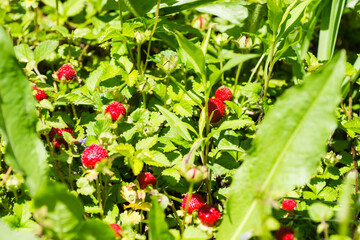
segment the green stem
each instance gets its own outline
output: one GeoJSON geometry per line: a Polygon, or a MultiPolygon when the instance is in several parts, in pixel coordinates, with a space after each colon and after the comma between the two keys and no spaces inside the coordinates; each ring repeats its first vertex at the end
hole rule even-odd
{"type": "Polygon", "coordinates": [[[188,209],[189,207],[189,203],[192,196],[193,187],[194,183],[190,183],[189,189],[188,192],[188,196],[186,204],[185,211],[183,219],[183,223],[181,227],[181,232],[184,232],[185,223],[188,209]]]}
{"type": "Polygon", "coordinates": [[[96,183],[97,195],[97,200],[99,204],[99,209],[100,207],[101,211],[100,213],[102,219],[103,216],[103,209],[101,195],[100,189],[101,190],[99,179],[100,179],[100,173],[96,179],[96,183]]]}
{"type": "Polygon", "coordinates": [[[150,53],[151,45],[151,43],[153,35],[155,32],[157,25],[159,16],[160,0],[157,0],[157,3],[156,12],[154,25],[152,31],[150,35],[149,42],[146,54],[146,58],[144,66],[144,72],[146,69],[148,61],[148,57],[150,53]]]}
{"type": "Polygon", "coordinates": [[[223,67],[223,61],[222,50],[222,46],[218,47],[220,48],[219,51],[220,66],[221,76],[221,82],[223,86],[224,84],[224,72],[222,71],[223,67]]]}
{"type": "Polygon", "coordinates": [[[265,71],[265,75],[264,92],[263,96],[264,100],[265,100],[269,83],[273,68],[274,64],[273,59],[276,46],[276,43],[275,38],[271,47],[269,58],[269,61],[267,61],[265,71]]]}
{"type": "Polygon", "coordinates": [[[164,97],[164,101],[163,105],[166,106],[167,91],[169,82],[169,79],[166,75],[166,85],[164,97]]]}
{"type": "Polygon", "coordinates": [[[59,9],[59,5],[58,1],[60,0],[56,0],[56,22],[59,27],[59,13],[58,15],[59,9]]]}
{"type": "Polygon", "coordinates": [[[238,67],[235,79],[233,91],[233,96],[236,96],[236,91],[238,83],[238,81],[240,74],[243,63],[240,63],[238,67]]]}
{"type": "Polygon", "coordinates": [[[104,194],[103,199],[104,197],[103,203],[105,208],[106,208],[107,196],[107,189],[108,179],[108,175],[105,175],[105,179],[104,190],[104,194]]]}
{"type": "Polygon", "coordinates": [[[121,34],[123,34],[123,20],[122,9],[122,5],[121,0],[118,0],[119,10],[119,16],[121,27],[121,34]]]}
{"type": "Polygon", "coordinates": [[[141,62],[141,44],[139,43],[137,43],[137,56],[136,54],[137,58],[137,68],[141,76],[142,73],[141,64],[140,60],[141,62]]]}
{"type": "Polygon", "coordinates": [[[37,7],[34,9],[35,13],[35,17],[34,21],[36,36],[36,41],[38,41],[38,7],[37,7]]]}

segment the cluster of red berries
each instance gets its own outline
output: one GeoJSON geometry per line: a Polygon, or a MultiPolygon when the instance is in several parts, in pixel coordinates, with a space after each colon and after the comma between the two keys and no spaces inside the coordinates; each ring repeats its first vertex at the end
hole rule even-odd
{"type": "Polygon", "coordinates": [[[125,116],[126,112],[126,110],[124,106],[121,103],[117,102],[112,102],[106,107],[105,112],[105,113],[109,113],[113,121],[116,121],[119,117],[120,115],[125,116]]]}
{"type": "MultiPolygon", "coordinates": [[[[191,213],[194,211],[198,211],[198,216],[200,220],[203,225],[211,227],[215,225],[218,222],[221,217],[221,213],[220,212],[216,206],[211,204],[205,204],[204,200],[201,196],[201,195],[194,193],[196,194],[192,194],[188,204],[187,213],[191,213]]],[[[188,201],[188,194],[183,198],[181,207],[185,210],[186,210],[186,206],[188,201]]]]}
{"type": "Polygon", "coordinates": [[[37,91],[35,95],[35,99],[39,101],[43,100],[44,99],[48,99],[49,96],[42,90],[37,88],[35,84],[33,86],[33,90],[36,90],[37,91]]]}
{"type": "Polygon", "coordinates": [[[68,127],[69,128],[52,128],[49,133],[49,139],[51,142],[52,140],[56,151],[59,151],[61,145],[64,145],[67,150],[68,148],[68,144],[62,136],[63,136],[63,131],[65,131],[69,133],[74,137],[74,134],[73,129],[68,127]]]}
{"type": "Polygon", "coordinates": [[[210,123],[214,123],[220,121],[225,114],[225,106],[224,101],[228,101],[232,99],[232,93],[230,89],[224,86],[218,88],[215,93],[215,98],[210,98],[208,104],[208,116],[211,117],[210,123]]]}

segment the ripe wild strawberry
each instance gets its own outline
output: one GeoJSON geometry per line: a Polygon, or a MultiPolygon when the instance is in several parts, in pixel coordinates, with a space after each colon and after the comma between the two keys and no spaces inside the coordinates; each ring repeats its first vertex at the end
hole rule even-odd
{"type": "Polygon", "coordinates": [[[56,74],[59,81],[60,80],[62,82],[68,83],[72,82],[75,78],[76,77],[76,73],[72,66],[70,64],[66,64],[59,68],[59,69],[56,74]]]}
{"type": "MultiPolygon", "coordinates": [[[[195,193],[193,194],[192,194],[190,199],[189,201],[187,213],[191,213],[196,210],[199,210],[204,204],[205,203],[203,197],[202,199],[201,195],[195,193]]],[[[185,194],[187,195],[183,198],[181,207],[185,210],[186,210],[186,206],[188,199],[188,194],[185,194]]]]}
{"type": "Polygon", "coordinates": [[[230,89],[224,86],[222,86],[216,90],[215,94],[215,98],[216,98],[222,101],[222,102],[226,101],[230,101],[232,98],[232,93],[230,89]]]}
{"type": "Polygon", "coordinates": [[[44,100],[42,99],[48,99],[48,95],[42,90],[36,88],[35,90],[37,90],[37,94],[36,92],[35,97],[38,101],[44,100]]]}
{"type": "Polygon", "coordinates": [[[92,144],[83,151],[81,159],[83,164],[83,165],[90,168],[94,168],[97,162],[101,162],[104,159],[108,158],[108,154],[105,148],[102,147],[96,144],[92,144]]]}
{"type": "Polygon", "coordinates": [[[294,238],[294,232],[292,228],[284,226],[281,226],[279,230],[277,230],[276,235],[276,239],[279,240],[293,240],[294,238]]]}
{"type": "Polygon", "coordinates": [[[106,107],[105,112],[110,114],[113,121],[116,121],[119,117],[120,115],[125,116],[126,112],[125,108],[121,103],[117,102],[112,102],[106,107]]]}
{"type": "Polygon", "coordinates": [[[199,210],[199,215],[198,215],[200,220],[203,225],[211,227],[215,225],[219,220],[221,218],[221,214],[217,207],[211,204],[205,204],[207,205],[203,205],[199,210]]]}
{"type": "Polygon", "coordinates": [[[110,224],[110,226],[113,230],[115,234],[115,237],[121,237],[121,235],[122,229],[120,225],[116,224],[110,224]]]}
{"type": "Polygon", "coordinates": [[[208,116],[210,117],[212,113],[213,115],[210,121],[211,123],[215,123],[221,120],[221,119],[225,114],[225,107],[224,103],[220,100],[215,98],[210,98],[208,104],[208,116]]]}
{"type": "Polygon", "coordinates": [[[49,138],[51,142],[56,136],[60,136],[60,138],[63,134],[63,131],[65,131],[69,133],[75,138],[74,133],[72,128],[68,127],[69,128],[52,128],[49,133],[49,138]]]}
{"type": "Polygon", "coordinates": [[[144,173],[140,173],[137,178],[138,181],[141,189],[145,189],[151,183],[154,188],[156,184],[156,179],[154,175],[153,175],[149,172],[142,172],[144,173]]]}
{"type": "Polygon", "coordinates": [[[289,211],[293,211],[296,206],[297,206],[297,202],[291,199],[285,199],[282,203],[282,208],[285,210],[289,211]]]}

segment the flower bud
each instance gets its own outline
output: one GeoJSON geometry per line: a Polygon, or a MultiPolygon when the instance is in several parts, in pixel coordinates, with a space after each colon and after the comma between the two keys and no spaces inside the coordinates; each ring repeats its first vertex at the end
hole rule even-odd
{"type": "Polygon", "coordinates": [[[110,145],[114,142],[115,136],[108,132],[102,132],[99,137],[100,144],[104,146],[106,146],[110,145]]]}
{"type": "Polygon", "coordinates": [[[187,181],[191,183],[196,183],[201,181],[207,177],[208,175],[208,173],[205,166],[197,166],[199,167],[194,167],[190,168],[186,171],[184,176],[187,181]]]}
{"type": "Polygon", "coordinates": [[[252,39],[248,37],[244,36],[243,36],[238,39],[234,41],[239,45],[237,46],[241,49],[248,49],[252,48],[253,44],[252,39]]]}
{"type": "Polygon", "coordinates": [[[202,31],[203,30],[204,30],[208,27],[210,19],[209,15],[207,14],[203,14],[201,15],[195,16],[192,22],[192,25],[193,27],[198,29],[202,31]]]}
{"type": "Polygon", "coordinates": [[[214,39],[217,45],[222,46],[226,45],[229,41],[232,38],[228,38],[230,37],[225,33],[221,33],[217,35],[217,37],[216,35],[214,39]]]}
{"type": "Polygon", "coordinates": [[[10,175],[6,181],[6,183],[5,185],[7,189],[7,190],[11,191],[15,191],[18,190],[23,182],[23,178],[19,175],[11,175],[11,177],[10,175]]]}

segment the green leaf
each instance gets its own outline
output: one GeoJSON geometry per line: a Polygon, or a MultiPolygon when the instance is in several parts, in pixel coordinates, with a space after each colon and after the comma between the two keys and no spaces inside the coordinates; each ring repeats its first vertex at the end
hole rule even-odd
{"type": "Polygon", "coordinates": [[[311,205],[308,210],[310,216],[312,220],[316,222],[320,222],[323,220],[327,220],[333,217],[333,211],[330,207],[323,203],[319,202],[318,202],[311,205]]]}
{"type": "Polygon", "coordinates": [[[200,229],[193,226],[190,226],[186,228],[183,235],[183,240],[205,240],[209,239],[209,237],[205,232],[200,229]]]}
{"type": "Polygon", "coordinates": [[[149,239],[152,240],[162,239],[163,240],[170,240],[174,239],[173,235],[169,232],[167,224],[165,221],[165,215],[160,205],[157,200],[157,196],[153,196],[155,197],[152,197],[152,206],[151,208],[148,216],[149,220],[149,239]]]}
{"type": "Polygon", "coordinates": [[[97,219],[91,219],[82,223],[78,231],[78,236],[76,236],[80,239],[88,240],[103,239],[107,239],[112,240],[110,239],[115,239],[114,232],[109,225],[97,219]]]}
{"type": "Polygon", "coordinates": [[[31,233],[27,231],[20,231],[11,229],[4,221],[0,220],[0,232],[1,232],[0,236],[0,240],[18,239],[35,240],[40,240],[36,236],[31,233]]]}
{"type": "Polygon", "coordinates": [[[170,127],[175,129],[183,139],[190,141],[192,141],[192,140],[191,136],[186,128],[184,128],[176,126],[176,124],[181,124],[181,121],[177,116],[166,109],[158,105],[155,106],[159,109],[159,110],[165,117],[170,127]]]}
{"type": "Polygon", "coordinates": [[[240,64],[251,59],[255,58],[259,56],[258,54],[235,54],[225,65],[224,64],[223,71],[227,71],[240,64]]]}
{"type": "Polygon", "coordinates": [[[55,231],[58,235],[60,239],[63,238],[64,234],[73,231],[83,220],[83,207],[79,200],[72,194],[68,192],[67,188],[63,185],[49,181],[36,195],[34,198],[34,206],[37,210],[37,215],[42,219],[37,219],[40,221],[45,221],[52,225],[51,229],[55,231]]]}
{"type": "Polygon", "coordinates": [[[229,120],[222,123],[219,128],[215,129],[212,129],[212,130],[208,136],[208,138],[211,138],[213,135],[218,133],[222,131],[227,129],[231,129],[235,130],[236,129],[240,129],[246,126],[248,126],[255,123],[251,120],[247,119],[240,119],[238,120],[229,120]]]}
{"type": "Polygon", "coordinates": [[[78,188],[77,191],[79,194],[86,195],[90,195],[95,192],[95,188],[91,185],[88,179],[84,177],[80,177],[77,181],[76,184],[78,188]]]}
{"type": "Polygon", "coordinates": [[[144,162],[149,165],[159,167],[167,167],[171,166],[171,164],[170,162],[164,154],[160,152],[156,151],[153,151],[151,152],[153,156],[150,160],[150,158],[144,159],[144,162]]]}
{"type": "Polygon", "coordinates": [[[277,34],[277,31],[282,19],[283,13],[282,9],[277,2],[279,2],[280,1],[272,0],[268,0],[267,2],[268,12],[268,16],[270,28],[272,31],[274,36],[275,35],[277,34]]]}
{"type": "Polygon", "coordinates": [[[145,138],[141,140],[137,143],[135,148],[138,150],[145,149],[149,149],[154,146],[157,142],[158,140],[158,136],[156,135],[152,137],[145,138]]]}
{"type": "Polygon", "coordinates": [[[316,171],[320,159],[325,153],[325,147],[327,140],[336,127],[335,110],[340,100],[340,85],[345,73],[345,53],[341,52],[329,63],[317,72],[307,77],[302,85],[288,90],[281,96],[267,114],[261,125],[253,142],[253,146],[247,154],[244,162],[235,174],[231,187],[229,199],[227,203],[227,213],[224,217],[217,238],[222,239],[236,239],[245,232],[257,235],[261,233],[262,229],[260,224],[271,211],[271,206],[265,204],[283,196],[296,186],[300,186],[306,183],[316,171]],[[313,133],[316,128],[316,134],[313,133]]]}
{"type": "Polygon", "coordinates": [[[173,108],[174,112],[175,112],[181,116],[186,117],[191,117],[193,113],[192,112],[192,108],[191,104],[187,101],[180,101],[180,102],[173,105],[173,108]]]}
{"type": "Polygon", "coordinates": [[[205,58],[201,48],[200,48],[196,46],[183,36],[180,32],[176,32],[175,35],[178,41],[180,47],[179,52],[182,57],[184,62],[189,65],[189,67],[193,68],[197,74],[201,77],[206,75],[205,66],[205,58]]]}
{"type": "Polygon", "coordinates": [[[172,167],[174,168],[169,168],[162,171],[161,174],[163,176],[167,176],[171,177],[175,179],[177,183],[180,181],[181,176],[179,172],[176,168],[172,167]]]}
{"type": "Polygon", "coordinates": [[[321,1],[325,6],[321,12],[321,25],[318,44],[318,48],[317,57],[319,61],[325,61],[330,60],[334,52],[337,39],[338,39],[338,33],[340,22],[345,6],[346,1],[340,0],[334,0],[330,1],[321,1]]]}
{"type": "Polygon", "coordinates": [[[0,130],[7,143],[5,156],[5,160],[8,165],[13,167],[15,171],[25,175],[26,177],[25,181],[32,196],[40,188],[45,181],[47,169],[46,154],[44,147],[36,132],[36,123],[38,119],[35,109],[35,101],[28,81],[18,64],[10,40],[4,30],[0,26],[0,119],[0,130]]]}
{"type": "Polygon", "coordinates": [[[46,40],[38,45],[35,49],[34,52],[34,60],[35,60],[37,64],[43,60],[50,54],[55,51],[59,44],[59,42],[54,40],[46,40]]]}
{"type": "Polygon", "coordinates": [[[237,1],[233,1],[235,2],[221,2],[197,8],[198,11],[214,15],[230,21],[230,22],[239,26],[243,26],[245,20],[248,16],[248,10],[246,6],[245,7],[245,2],[237,1]]]}
{"type": "Polygon", "coordinates": [[[80,13],[83,9],[85,4],[85,0],[69,0],[64,3],[64,15],[68,17],[74,16],[80,13]]]}
{"type": "Polygon", "coordinates": [[[27,44],[21,44],[19,45],[14,47],[15,52],[17,59],[21,62],[32,62],[30,61],[34,60],[34,54],[30,48],[27,44]]]}

